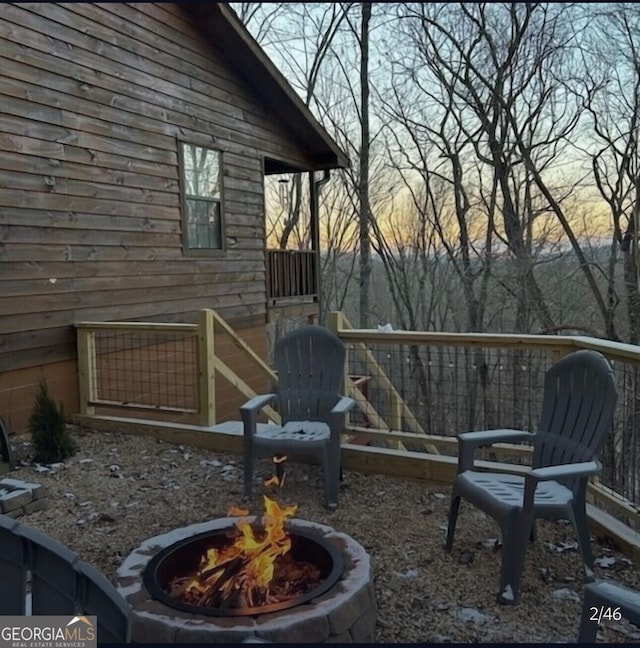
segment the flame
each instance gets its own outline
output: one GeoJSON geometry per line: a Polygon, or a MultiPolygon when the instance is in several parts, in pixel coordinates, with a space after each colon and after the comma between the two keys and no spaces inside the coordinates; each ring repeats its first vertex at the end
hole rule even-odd
{"type": "Polygon", "coordinates": [[[201,605],[207,605],[214,599],[240,601],[241,605],[253,607],[265,604],[269,599],[269,586],[274,576],[274,564],[277,557],[287,554],[291,547],[291,539],[284,527],[285,520],[296,513],[298,505],[290,505],[282,508],[273,500],[264,495],[265,513],[262,519],[263,529],[255,532],[246,516],[247,510],[233,506],[229,511],[229,515],[241,518],[235,523],[239,534],[233,543],[221,548],[210,548],[202,558],[198,572],[184,590],[188,597],[201,605]]]}

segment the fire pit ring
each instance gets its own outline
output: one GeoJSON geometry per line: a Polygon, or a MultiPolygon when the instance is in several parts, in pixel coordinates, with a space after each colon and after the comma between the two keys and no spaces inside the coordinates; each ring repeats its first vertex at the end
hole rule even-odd
{"type": "Polygon", "coordinates": [[[219,544],[218,540],[225,539],[227,530],[221,529],[201,533],[164,548],[148,564],[143,573],[143,581],[150,594],[156,599],[171,607],[188,612],[213,616],[254,616],[282,610],[301,605],[325,593],[339,580],[343,570],[343,563],[341,555],[333,544],[324,540],[321,534],[302,529],[293,531],[286,524],[285,526],[292,539],[292,554],[303,553],[307,550],[313,550],[313,559],[316,565],[321,566],[322,576],[321,582],[303,595],[278,603],[254,607],[236,608],[208,607],[189,604],[171,596],[166,590],[170,575],[174,574],[177,565],[183,574],[196,568],[199,558],[209,547],[219,544]]]}
{"type": "MultiPolygon", "coordinates": [[[[327,590],[302,604],[282,610],[253,616],[213,616],[176,609],[155,598],[145,585],[143,575],[147,566],[161,551],[186,539],[213,532],[226,532],[234,528],[237,518],[225,517],[185,527],[145,540],[123,562],[116,574],[116,587],[132,606],[132,641],[143,643],[238,643],[250,637],[281,643],[352,643],[373,643],[377,613],[371,559],[363,547],[348,535],[321,524],[298,519],[289,520],[286,527],[293,534],[310,534],[313,539],[320,537],[335,548],[342,560],[343,568],[338,581],[327,590]]],[[[256,517],[248,517],[251,524],[256,523],[256,517]]]]}

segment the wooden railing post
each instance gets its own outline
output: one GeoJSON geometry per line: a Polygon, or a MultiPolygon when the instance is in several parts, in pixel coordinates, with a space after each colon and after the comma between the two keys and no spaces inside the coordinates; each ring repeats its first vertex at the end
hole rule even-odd
{"type": "Polygon", "coordinates": [[[209,427],[216,423],[215,407],[215,364],[214,341],[214,312],[209,309],[201,310],[198,317],[198,370],[199,392],[199,405],[200,425],[209,427]]]}
{"type": "Polygon", "coordinates": [[[79,396],[80,404],[80,413],[84,415],[95,415],[95,407],[91,404],[96,400],[97,380],[96,372],[95,341],[95,331],[87,328],[77,328],[78,362],[79,396]]]}

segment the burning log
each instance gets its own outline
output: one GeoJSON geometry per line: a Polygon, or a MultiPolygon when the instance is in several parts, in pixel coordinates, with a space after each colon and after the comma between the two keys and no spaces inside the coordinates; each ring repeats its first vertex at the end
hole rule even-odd
{"type": "MultiPolygon", "coordinates": [[[[226,608],[256,607],[285,601],[303,595],[315,587],[321,580],[321,572],[317,566],[309,562],[297,560],[290,554],[291,539],[284,527],[285,520],[297,511],[297,506],[281,508],[271,499],[264,497],[266,512],[263,518],[263,529],[257,533],[245,518],[236,523],[237,532],[235,538],[230,538],[228,544],[220,548],[209,548],[201,558],[199,568],[188,576],[175,576],[169,583],[167,591],[170,595],[187,603],[199,606],[226,608]]],[[[245,509],[232,509],[233,513],[247,514],[245,509]]]]}

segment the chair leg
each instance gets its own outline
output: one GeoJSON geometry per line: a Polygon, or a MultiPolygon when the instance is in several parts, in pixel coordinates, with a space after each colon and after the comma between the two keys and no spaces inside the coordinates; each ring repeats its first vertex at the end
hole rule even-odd
{"type": "Polygon", "coordinates": [[[577,537],[579,546],[583,560],[584,565],[585,577],[588,582],[594,580],[594,563],[586,514],[585,507],[577,504],[573,508],[573,517],[572,521],[577,537]]]}
{"type": "Polygon", "coordinates": [[[527,546],[531,532],[532,520],[524,520],[515,512],[507,517],[502,524],[502,545],[500,589],[497,599],[499,603],[506,605],[514,605],[518,599],[520,582],[524,566],[527,546]]]}
{"type": "Polygon", "coordinates": [[[448,522],[447,539],[446,537],[445,548],[448,552],[452,547],[457,520],[460,504],[461,497],[458,495],[452,494],[448,522]]]}

